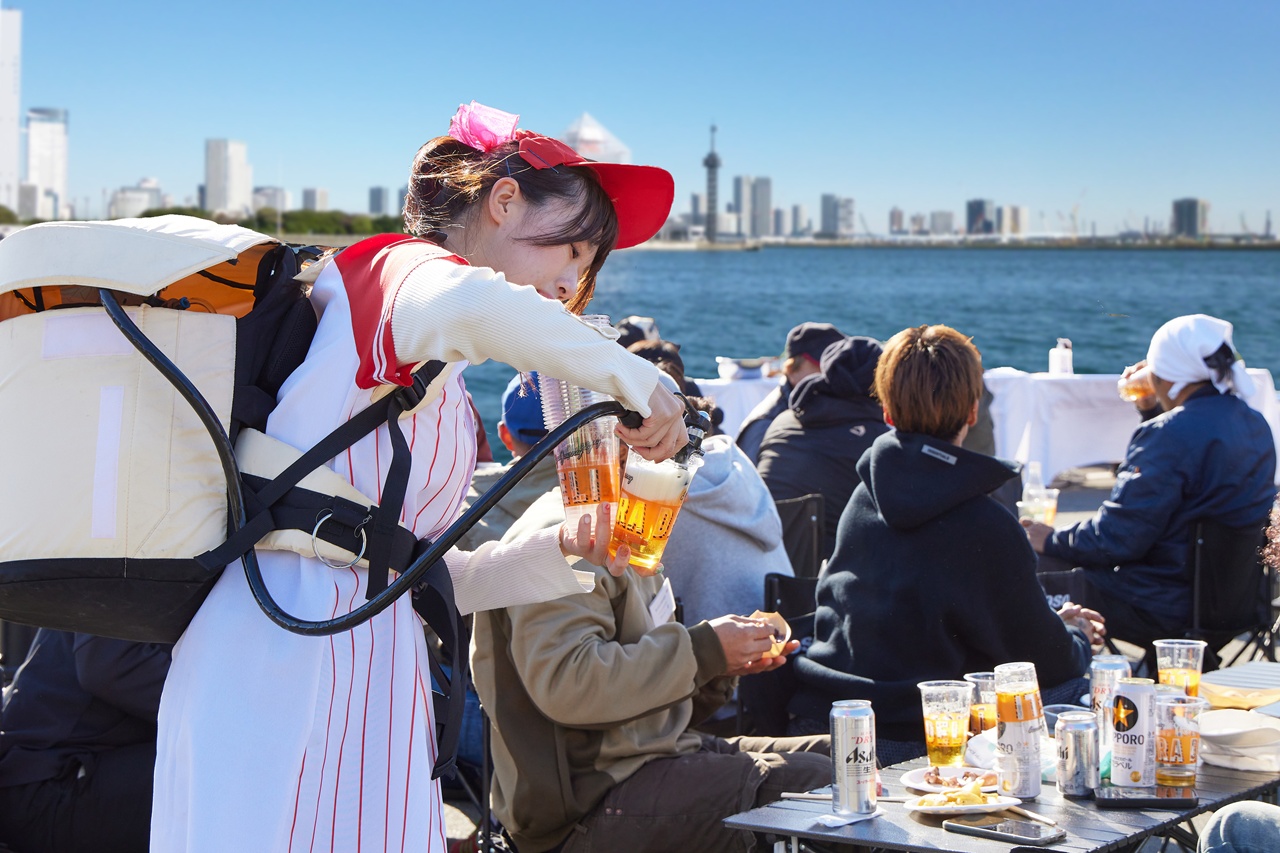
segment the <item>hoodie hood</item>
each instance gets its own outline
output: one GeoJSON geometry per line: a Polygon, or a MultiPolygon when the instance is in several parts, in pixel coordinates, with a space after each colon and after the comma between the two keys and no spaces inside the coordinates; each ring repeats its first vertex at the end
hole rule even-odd
{"type": "Polygon", "coordinates": [[[771,496],[759,481],[759,476],[750,460],[728,436],[718,435],[706,438],[702,446],[704,451],[703,464],[692,479],[688,497],[681,511],[681,519],[686,513],[711,523],[731,529],[752,540],[758,547],[767,550],[776,546],[781,536],[781,524],[771,496]],[[744,497],[750,495],[755,498],[751,503],[744,503],[744,497]]]}
{"type": "Polygon", "coordinates": [[[987,494],[1019,474],[1019,465],[969,451],[947,442],[924,435],[891,430],[877,438],[858,463],[858,472],[879,514],[889,526],[902,530],[913,529],[944,514],[968,500],[987,494]]]}
{"type": "Polygon", "coordinates": [[[812,427],[863,419],[882,419],[883,413],[879,403],[871,397],[875,371],[883,347],[876,339],[863,336],[852,336],[831,344],[823,353],[821,362],[822,372],[805,378],[791,391],[789,407],[803,426],[812,427]]]}

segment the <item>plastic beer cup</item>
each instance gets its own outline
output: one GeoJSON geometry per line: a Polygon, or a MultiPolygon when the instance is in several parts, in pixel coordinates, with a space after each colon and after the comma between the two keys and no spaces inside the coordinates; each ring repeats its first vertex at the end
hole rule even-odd
{"type": "Polygon", "coordinates": [[[968,681],[928,681],[917,684],[921,692],[927,754],[931,764],[939,767],[962,766],[970,716],[970,707],[974,692],[974,686],[968,681]]]}
{"type": "Polygon", "coordinates": [[[702,463],[701,456],[693,456],[684,464],[671,459],[661,462],[650,462],[634,452],[627,455],[619,505],[609,545],[609,554],[612,559],[621,543],[630,546],[630,565],[641,576],[651,576],[660,570],[661,557],[696,470],[702,463]]]}
{"type": "Polygon", "coordinates": [[[1154,640],[1156,654],[1159,684],[1172,685],[1182,688],[1188,696],[1195,697],[1198,693],[1204,654],[1207,643],[1201,640],[1175,639],[1154,640]]]}
{"type": "Polygon", "coordinates": [[[974,686],[974,694],[971,700],[969,728],[971,734],[979,734],[983,731],[993,728],[997,725],[995,679],[994,672],[966,673],[963,678],[974,686]]]}
{"type": "Polygon", "coordinates": [[[1156,694],[1156,768],[1155,781],[1158,786],[1188,787],[1195,785],[1199,758],[1200,732],[1200,714],[1210,706],[1206,699],[1176,694],[1156,694]]]}

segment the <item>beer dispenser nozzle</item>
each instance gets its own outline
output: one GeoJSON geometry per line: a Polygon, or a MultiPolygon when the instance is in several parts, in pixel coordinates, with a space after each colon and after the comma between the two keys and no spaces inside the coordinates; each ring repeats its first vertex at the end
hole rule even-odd
{"type": "Polygon", "coordinates": [[[712,421],[708,414],[695,408],[684,394],[677,394],[685,406],[684,422],[687,430],[688,444],[675,454],[673,460],[680,464],[687,464],[692,457],[701,457],[705,454],[702,449],[702,442],[704,438],[712,429],[712,421]]]}

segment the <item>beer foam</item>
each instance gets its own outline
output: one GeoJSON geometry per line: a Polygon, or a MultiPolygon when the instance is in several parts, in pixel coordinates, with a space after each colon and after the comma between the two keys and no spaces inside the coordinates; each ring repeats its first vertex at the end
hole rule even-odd
{"type": "Polygon", "coordinates": [[[623,490],[634,497],[647,501],[674,504],[679,503],[687,490],[693,476],[692,470],[649,462],[640,458],[633,461],[629,459],[624,475],[623,490]]]}

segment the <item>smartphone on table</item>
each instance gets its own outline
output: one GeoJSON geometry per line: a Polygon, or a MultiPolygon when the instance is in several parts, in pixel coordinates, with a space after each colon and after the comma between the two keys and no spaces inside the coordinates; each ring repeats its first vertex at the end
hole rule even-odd
{"type": "Polygon", "coordinates": [[[1095,804],[1102,809],[1113,808],[1156,809],[1181,810],[1193,807],[1198,804],[1198,795],[1193,787],[1172,786],[1126,787],[1104,784],[1094,791],[1095,804]]]}
{"type": "Polygon", "coordinates": [[[1062,828],[1037,822],[1002,817],[990,814],[956,817],[942,821],[944,829],[959,833],[1000,840],[1013,843],[1037,846],[1047,845],[1066,838],[1066,833],[1062,828]]]}

